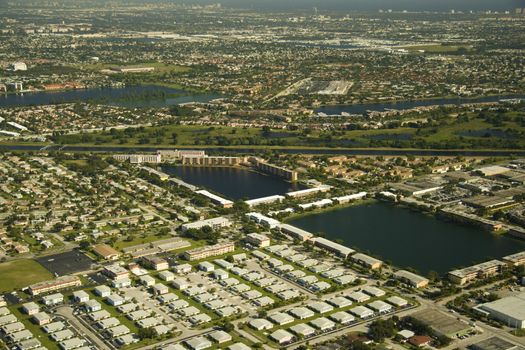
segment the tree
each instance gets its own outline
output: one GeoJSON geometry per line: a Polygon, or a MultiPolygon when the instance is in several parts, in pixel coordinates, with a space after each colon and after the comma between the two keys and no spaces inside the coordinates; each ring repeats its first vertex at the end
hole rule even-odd
{"type": "Polygon", "coordinates": [[[150,328],[140,328],[138,331],[138,335],[140,339],[151,339],[156,337],[157,335],[155,331],[152,327],[148,327],[150,328]]]}
{"type": "Polygon", "coordinates": [[[379,319],[379,320],[374,321],[370,324],[368,333],[371,338],[376,342],[383,342],[385,338],[389,338],[393,337],[396,333],[396,324],[392,319],[384,320],[379,319]]]}
{"type": "Polygon", "coordinates": [[[226,321],[226,322],[223,323],[221,327],[225,332],[229,333],[233,331],[235,327],[234,326],[231,322],[226,321]]]}

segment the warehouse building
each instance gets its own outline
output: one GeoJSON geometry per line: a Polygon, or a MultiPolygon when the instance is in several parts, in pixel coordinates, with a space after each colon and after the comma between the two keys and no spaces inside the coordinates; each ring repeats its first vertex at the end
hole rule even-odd
{"type": "Polygon", "coordinates": [[[525,350],[525,347],[519,346],[515,344],[508,342],[508,341],[498,337],[492,337],[473,344],[469,348],[472,350],[525,350]]]}
{"type": "Polygon", "coordinates": [[[478,308],[487,312],[494,318],[504,323],[508,326],[514,328],[521,329],[525,329],[525,293],[518,294],[520,295],[506,297],[489,303],[481,304],[478,308]]]}
{"type": "Polygon", "coordinates": [[[439,335],[446,336],[450,338],[459,337],[467,334],[472,331],[472,327],[468,324],[458,320],[454,317],[448,315],[439,311],[430,309],[426,309],[413,314],[412,316],[425,324],[430,327],[439,335]]]}

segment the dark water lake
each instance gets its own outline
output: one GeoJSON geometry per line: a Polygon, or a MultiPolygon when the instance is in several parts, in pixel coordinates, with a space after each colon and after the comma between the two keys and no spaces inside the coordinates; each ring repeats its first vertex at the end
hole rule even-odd
{"type": "Polygon", "coordinates": [[[179,104],[193,102],[208,102],[223,96],[213,93],[195,93],[184,90],[152,85],[142,85],[140,86],[131,86],[120,88],[100,88],[56,91],[34,92],[19,94],[0,95],[0,107],[9,107],[65,103],[80,102],[91,102],[131,108],[159,108],[179,104]]]}
{"type": "Polygon", "coordinates": [[[444,274],[453,269],[494,258],[498,258],[525,250],[525,242],[508,237],[495,235],[474,227],[445,221],[404,208],[380,202],[348,207],[331,211],[300,217],[287,222],[310,232],[324,232],[327,238],[334,240],[339,239],[343,240],[345,245],[349,246],[391,262],[396,266],[414,268],[424,275],[433,270],[444,274]]]}
{"type": "MultiPolygon", "coordinates": [[[[278,148],[272,148],[272,151],[284,154],[302,154],[325,155],[375,156],[402,156],[406,155],[423,156],[459,156],[472,157],[476,156],[487,157],[499,157],[514,156],[525,157],[525,150],[452,150],[420,149],[378,149],[370,148],[328,149],[278,148]]],[[[64,145],[50,145],[45,150],[52,151],[83,152],[98,152],[102,153],[113,152],[144,152],[155,153],[160,147],[107,146],[86,146],[64,145]]],[[[252,148],[228,148],[220,147],[208,148],[196,146],[190,149],[202,149],[212,154],[257,154],[262,149],[252,148]]],[[[6,144],[0,144],[0,151],[4,150],[15,151],[40,151],[43,147],[42,145],[6,144]]],[[[354,142],[348,139],[349,143],[354,142]]]]}
{"type": "Polygon", "coordinates": [[[368,111],[385,111],[389,109],[402,110],[425,106],[444,105],[457,105],[471,103],[493,102],[497,102],[503,99],[512,99],[517,98],[524,99],[525,96],[518,95],[504,96],[487,96],[483,97],[466,99],[467,98],[448,98],[424,100],[405,101],[399,102],[380,103],[358,104],[341,105],[323,106],[315,109],[315,113],[324,113],[330,115],[338,115],[344,112],[352,114],[364,114],[368,111]]]}
{"type": "Polygon", "coordinates": [[[161,168],[164,172],[179,178],[190,184],[205,188],[221,194],[230,199],[236,200],[243,199],[251,199],[280,194],[306,188],[302,185],[288,182],[278,177],[263,174],[247,169],[228,167],[202,167],[180,166],[162,166],[161,168]]]}

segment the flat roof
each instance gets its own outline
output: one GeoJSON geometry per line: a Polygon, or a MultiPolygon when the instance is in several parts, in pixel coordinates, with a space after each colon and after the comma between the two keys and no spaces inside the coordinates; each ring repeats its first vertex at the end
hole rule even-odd
{"type": "Polygon", "coordinates": [[[452,334],[460,333],[472,327],[465,323],[459,321],[454,317],[445,314],[435,310],[430,309],[426,309],[415,313],[412,316],[417,319],[431,327],[438,332],[445,335],[452,334]]]}
{"type": "Polygon", "coordinates": [[[473,350],[521,350],[525,349],[525,348],[507,341],[501,338],[495,336],[490,338],[489,338],[479,342],[473,344],[469,347],[473,350]]]}
{"type": "Polygon", "coordinates": [[[480,307],[484,310],[490,312],[496,312],[504,315],[521,321],[525,321],[525,293],[518,294],[520,295],[506,297],[495,301],[483,304],[480,307]]]}

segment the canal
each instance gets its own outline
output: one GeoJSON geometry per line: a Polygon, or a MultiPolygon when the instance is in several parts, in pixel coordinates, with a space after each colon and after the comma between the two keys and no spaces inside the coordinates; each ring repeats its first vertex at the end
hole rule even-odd
{"type": "Polygon", "coordinates": [[[280,194],[306,188],[302,185],[288,182],[278,177],[262,174],[245,168],[223,167],[201,167],[179,166],[161,166],[162,171],[166,173],[181,179],[186,182],[196,186],[202,187],[222,195],[232,200],[247,199],[251,199],[280,194]]]}
{"type": "Polygon", "coordinates": [[[291,219],[288,223],[312,232],[324,232],[330,240],[343,240],[345,245],[373,255],[404,268],[411,267],[425,275],[430,271],[435,271],[441,274],[445,274],[452,269],[507,255],[525,250],[525,242],[504,236],[498,236],[474,227],[445,221],[404,208],[381,202],[348,207],[291,219]]]}
{"type": "Polygon", "coordinates": [[[213,93],[197,93],[184,90],[152,85],[141,85],[139,86],[129,86],[121,88],[96,88],[60,91],[48,91],[32,92],[17,94],[0,95],[0,107],[11,107],[80,102],[87,102],[132,108],[159,108],[179,104],[193,102],[208,102],[223,96],[213,93]]]}
{"type": "Polygon", "coordinates": [[[356,104],[333,105],[322,106],[314,110],[317,113],[324,113],[330,115],[339,115],[343,112],[353,114],[364,114],[368,111],[377,111],[382,112],[390,109],[401,110],[411,109],[417,107],[444,105],[456,105],[472,103],[476,103],[497,102],[506,99],[516,99],[514,98],[524,99],[525,96],[521,95],[506,95],[502,96],[486,96],[475,98],[448,98],[434,99],[393,102],[378,103],[356,104]]]}

